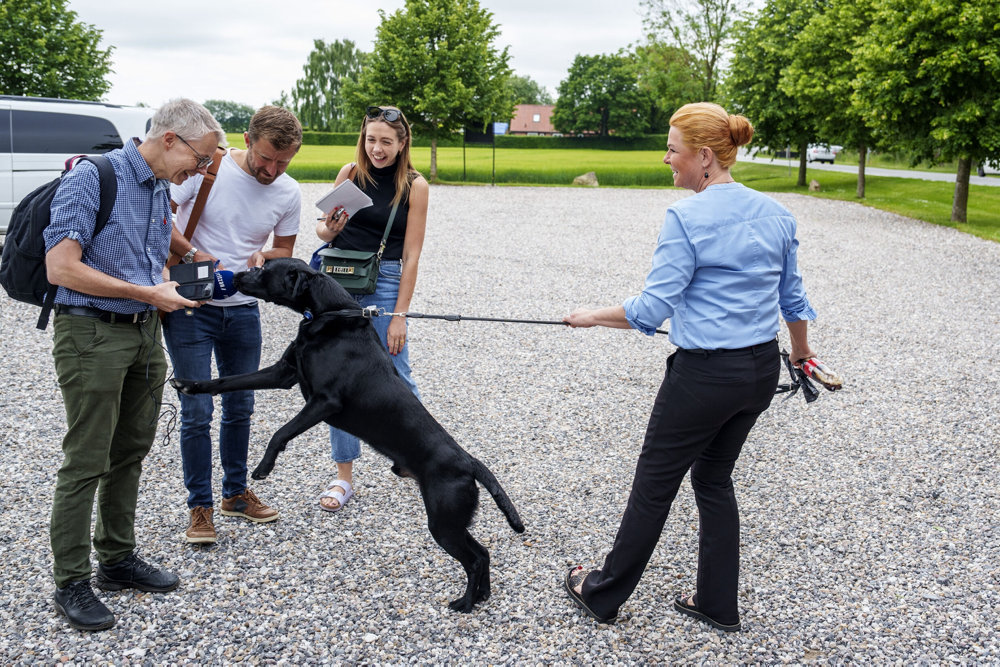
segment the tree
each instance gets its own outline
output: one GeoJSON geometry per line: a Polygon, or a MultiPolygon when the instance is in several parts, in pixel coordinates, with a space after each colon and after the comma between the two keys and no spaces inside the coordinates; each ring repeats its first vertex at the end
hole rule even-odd
{"type": "Polygon", "coordinates": [[[309,129],[325,131],[347,131],[355,129],[357,125],[356,118],[347,115],[343,95],[344,87],[347,81],[356,81],[364,66],[368,54],[358,50],[352,40],[335,41],[328,44],[320,39],[315,39],[313,48],[303,69],[304,76],[297,80],[291,93],[292,105],[301,123],[309,129]]]}
{"type": "Polygon", "coordinates": [[[277,98],[270,103],[273,106],[277,106],[283,108],[290,109],[294,109],[294,106],[291,101],[288,94],[285,90],[281,90],[278,98],[277,98]]]}
{"type": "Polygon", "coordinates": [[[353,114],[360,119],[365,107],[372,104],[395,104],[403,110],[415,131],[427,135],[431,141],[430,181],[437,180],[436,152],[438,139],[456,132],[462,128],[510,118],[514,109],[509,86],[508,47],[499,50],[493,45],[500,33],[491,12],[481,8],[478,0],[406,0],[405,7],[389,15],[379,9],[381,20],[372,54],[356,85],[350,85],[346,93],[353,114]]]}
{"type": "Polygon", "coordinates": [[[791,47],[791,62],[784,71],[779,84],[783,93],[796,100],[800,109],[815,121],[818,136],[829,142],[838,142],[858,148],[859,162],[856,196],[863,199],[865,195],[865,170],[867,151],[875,146],[876,135],[864,118],[864,109],[854,102],[852,83],[858,72],[853,52],[862,41],[873,18],[873,0],[832,0],[832,4],[824,11],[814,14],[795,39],[791,47]]]}
{"type": "Polygon", "coordinates": [[[99,49],[102,31],[89,24],[77,21],[77,13],[66,8],[67,0],[1,0],[0,5],[0,93],[98,101],[111,87],[107,77],[111,72],[111,48],[99,49]]]}
{"type": "Polygon", "coordinates": [[[650,43],[662,43],[679,49],[690,56],[690,64],[700,85],[699,98],[691,101],[716,101],[723,61],[735,32],[735,26],[745,8],[749,6],[749,0],[641,0],[646,12],[644,23],[651,33],[650,43]]]}
{"type": "Polygon", "coordinates": [[[577,55],[570,67],[567,78],[559,84],[557,101],[552,118],[554,128],[566,134],[591,133],[606,137],[612,134],[623,137],[637,136],[649,131],[652,97],[640,89],[637,63],[633,54],[620,52],[612,55],[577,55]]]}
{"type": "Polygon", "coordinates": [[[204,105],[220,124],[226,132],[237,133],[245,132],[255,111],[252,106],[232,101],[222,100],[206,100],[204,105]]]}
{"type": "Polygon", "coordinates": [[[865,120],[892,143],[909,151],[918,160],[958,160],[951,221],[966,222],[969,177],[973,163],[1000,157],[1000,3],[974,0],[876,0],[875,15],[860,46],[855,51],[859,73],[855,81],[856,102],[864,111],[865,120]]]}
{"type": "Polygon", "coordinates": [[[650,95],[657,111],[651,122],[653,132],[662,130],[663,123],[675,109],[687,103],[704,101],[703,90],[703,83],[699,78],[695,61],[688,52],[681,48],[657,41],[651,41],[636,48],[636,57],[639,64],[639,87],[650,95]]]}
{"type": "Polygon", "coordinates": [[[766,4],[755,16],[740,22],[737,26],[737,32],[740,36],[734,47],[735,54],[724,85],[726,99],[730,112],[739,112],[748,117],[755,129],[752,145],[776,148],[791,145],[798,148],[800,156],[797,185],[806,186],[806,147],[816,136],[816,122],[806,108],[800,107],[797,95],[790,95],[780,88],[783,71],[792,64],[792,46],[798,34],[815,14],[821,10],[824,0],[768,0],[766,4]]]}
{"type": "Polygon", "coordinates": [[[524,104],[530,104],[549,105],[553,103],[553,98],[546,88],[535,81],[528,76],[513,75],[510,79],[510,84],[512,91],[515,105],[524,104]]]}

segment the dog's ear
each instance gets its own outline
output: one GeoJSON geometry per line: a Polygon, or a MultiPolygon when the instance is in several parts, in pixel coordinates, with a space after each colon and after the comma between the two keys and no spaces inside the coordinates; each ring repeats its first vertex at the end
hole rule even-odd
{"type": "Polygon", "coordinates": [[[308,294],[308,284],[310,281],[311,276],[306,271],[300,270],[295,270],[291,272],[294,278],[294,282],[291,286],[291,296],[297,301],[308,294]]]}

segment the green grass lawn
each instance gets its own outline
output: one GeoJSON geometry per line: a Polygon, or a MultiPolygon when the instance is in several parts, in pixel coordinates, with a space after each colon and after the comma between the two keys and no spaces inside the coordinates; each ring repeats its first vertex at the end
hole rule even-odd
{"type": "MultiPolygon", "coordinates": [[[[797,167],[746,163],[738,163],[732,171],[735,178],[749,187],[766,192],[791,192],[860,203],[933,223],[951,227],[992,241],[1000,241],[1000,187],[970,185],[967,223],[959,225],[950,222],[954,183],[868,176],[866,180],[866,199],[855,199],[856,174],[809,169],[806,180],[818,180],[822,189],[816,194],[796,185],[797,167]]],[[[573,177],[594,170],[601,186],[632,187],[671,187],[670,171],[662,162],[663,151],[609,151],[578,149],[497,149],[495,157],[495,183],[507,185],[552,185],[571,186],[573,177]]],[[[488,147],[466,148],[464,169],[462,148],[440,148],[437,155],[439,181],[452,184],[469,183],[490,183],[493,178],[493,150],[488,147]]],[[[354,159],[354,146],[303,146],[289,168],[289,174],[300,181],[332,181],[341,166],[354,159]]],[[[429,174],[430,148],[418,148],[413,151],[414,165],[425,174],[429,174]]],[[[242,135],[229,135],[230,146],[243,146],[242,135]]]]}

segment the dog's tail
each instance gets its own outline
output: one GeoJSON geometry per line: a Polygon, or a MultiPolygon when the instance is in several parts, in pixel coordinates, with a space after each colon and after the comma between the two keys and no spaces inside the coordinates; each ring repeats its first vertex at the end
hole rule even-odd
{"type": "Polygon", "coordinates": [[[512,528],[518,533],[523,533],[525,528],[516,509],[496,478],[490,470],[475,457],[471,457],[473,464],[473,472],[475,479],[481,483],[491,495],[507,519],[512,528]]]}

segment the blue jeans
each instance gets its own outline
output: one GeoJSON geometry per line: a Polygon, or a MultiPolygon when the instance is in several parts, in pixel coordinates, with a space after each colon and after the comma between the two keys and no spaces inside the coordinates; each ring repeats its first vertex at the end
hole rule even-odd
{"type": "MultiPolygon", "coordinates": [[[[211,361],[214,352],[219,377],[258,371],[262,343],[259,310],[257,303],[224,307],[208,305],[193,309],[191,316],[180,310],[166,315],[164,321],[164,337],[172,361],[174,377],[183,379],[206,380],[212,377],[211,361]]],[[[188,492],[188,508],[213,506],[212,483],[213,452],[210,429],[213,415],[213,397],[209,395],[179,395],[181,404],[181,428],[180,445],[185,486],[188,492]]],[[[239,391],[221,394],[222,415],[220,427],[219,450],[223,471],[222,494],[226,498],[244,493],[246,486],[248,449],[251,418],[254,406],[253,391],[239,391]]]]}
{"type": "MultiPolygon", "coordinates": [[[[393,312],[397,300],[402,269],[400,260],[389,260],[381,262],[375,293],[368,295],[354,295],[361,307],[374,306],[393,312]]],[[[330,426],[331,455],[334,461],[340,463],[350,462],[360,457],[360,442],[357,437],[330,426]]],[[[420,396],[412,377],[408,354],[408,338],[400,352],[391,359],[399,375],[419,400],[420,396]]],[[[383,346],[387,349],[387,332],[392,317],[376,317],[371,320],[383,346]]]]}

